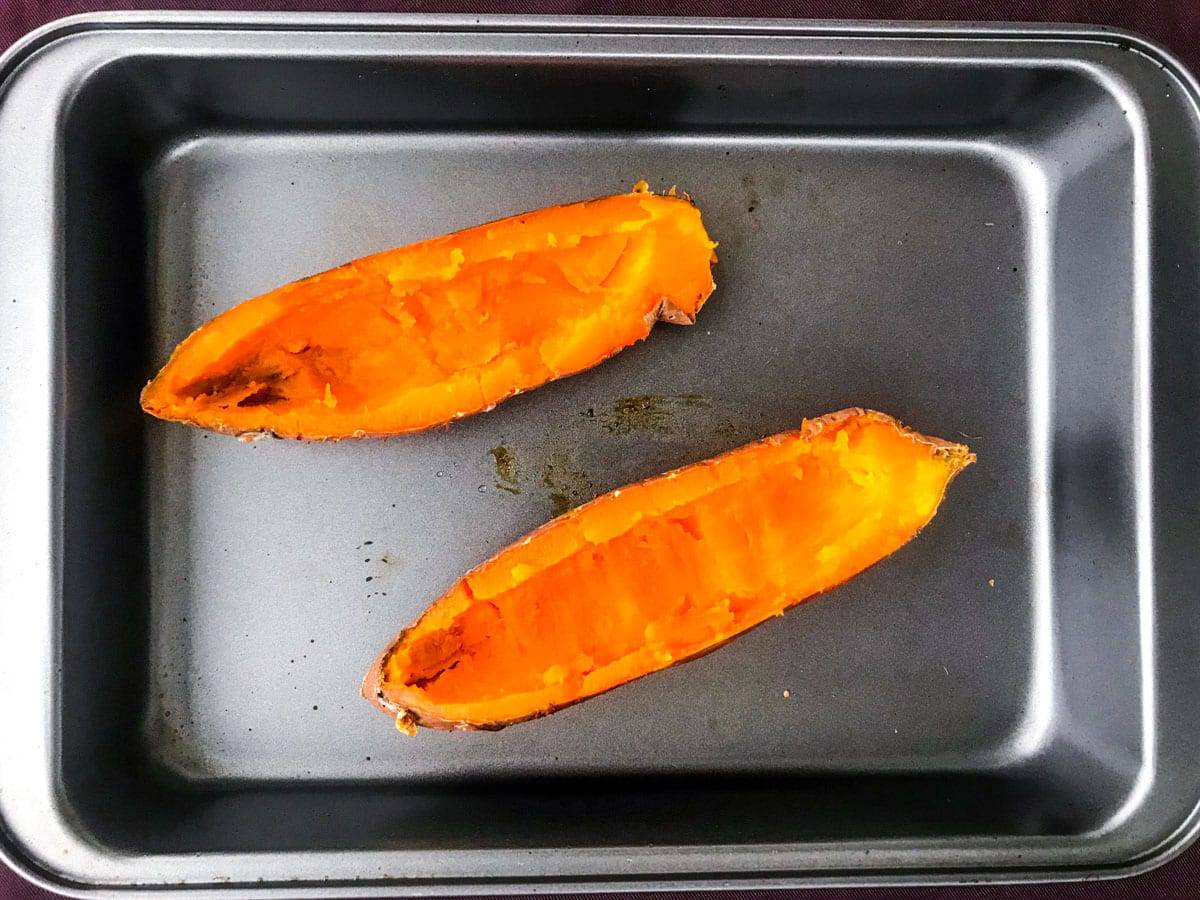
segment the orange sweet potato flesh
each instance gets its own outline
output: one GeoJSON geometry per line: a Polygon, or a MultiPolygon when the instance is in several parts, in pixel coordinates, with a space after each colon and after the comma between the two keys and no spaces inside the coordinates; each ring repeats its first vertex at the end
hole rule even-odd
{"type": "Polygon", "coordinates": [[[491,729],[545,714],[715,648],[796,603],[838,585],[900,548],[933,518],[951,478],[975,459],[967,447],[916,434],[880,412],[850,409],[805,422],[802,428],[604,495],[542,527],[473,570],[441,597],[381,655],[364,682],[364,695],[410,734],[417,725],[447,729],[491,729]]]}
{"type": "Polygon", "coordinates": [[[588,368],[645,336],[658,319],[690,324],[714,288],[711,266],[716,257],[698,211],[685,197],[651,195],[640,182],[634,192],[537,211],[369,256],[248,300],[210,321],[187,338],[141,394],[142,407],[152,415],[231,434],[269,433],[290,438],[333,439],[420,431],[489,408],[509,396],[588,368]]]}

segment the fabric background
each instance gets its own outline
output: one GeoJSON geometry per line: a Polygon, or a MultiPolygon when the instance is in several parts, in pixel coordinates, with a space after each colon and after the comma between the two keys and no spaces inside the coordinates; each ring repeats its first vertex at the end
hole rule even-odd
{"type": "MultiPolygon", "coordinates": [[[[1099,24],[1134,30],[1163,44],[1195,72],[1200,73],[1200,0],[690,0],[458,0],[417,0],[408,3],[385,0],[344,0],[340,2],[286,2],[279,0],[75,0],[0,0],[0,50],[33,28],[65,15],[109,9],[303,10],[369,12],[427,12],[725,16],[800,18],[1065,22],[1099,24]]],[[[1022,885],[966,888],[834,889],[801,892],[755,891],[690,895],[698,900],[720,896],[725,900],[787,900],[792,893],[800,900],[1097,900],[1132,897],[1190,900],[1200,897],[1200,846],[1199,842],[1181,856],[1153,872],[1132,879],[1064,885],[1022,885]]],[[[53,896],[35,887],[0,865],[0,900],[46,900],[53,896]]],[[[689,894],[644,894],[645,900],[684,900],[689,894]]]]}

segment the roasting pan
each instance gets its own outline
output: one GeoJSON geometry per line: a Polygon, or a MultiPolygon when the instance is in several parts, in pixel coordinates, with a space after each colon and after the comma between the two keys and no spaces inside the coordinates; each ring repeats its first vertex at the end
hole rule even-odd
{"type": "Polygon", "coordinates": [[[1196,833],[1200,785],[1199,439],[1200,435],[1200,151],[1196,82],[1169,54],[1136,36],[1091,27],[906,25],[701,20],[144,14],[70,18],[33,33],[0,60],[0,846],[10,864],[57,891],[312,896],[1063,879],[1139,873],[1178,852],[1196,833]],[[969,443],[978,455],[927,532],[880,566],[706,657],[501,734],[399,734],[356,694],[364,670],[386,642],[459,574],[562,509],[610,489],[853,404],[881,408],[924,432],[969,443]],[[427,435],[365,443],[241,442],[146,418],[137,391],[190,329],[243,298],[363,254],[539,206],[625,190],[638,178],[691,193],[720,247],[716,291],[695,327],[667,327],[603,365],[427,435]]]}

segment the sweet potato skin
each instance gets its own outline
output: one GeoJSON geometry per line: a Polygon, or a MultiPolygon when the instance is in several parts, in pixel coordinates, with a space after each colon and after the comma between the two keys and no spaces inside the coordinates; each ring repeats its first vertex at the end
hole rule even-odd
{"type": "MultiPolygon", "coordinates": [[[[414,641],[440,603],[453,596],[454,588],[409,628],[402,631],[366,674],[362,690],[364,697],[381,711],[395,718],[397,729],[412,735],[418,726],[441,730],[494,730],[549,714],[667,667],[679,664],[714,651],[764,621],[760,619],[692,652],[610,684],[603,688],[529,710],[522,715],[492,719],[467,719],[444,715],[434,706],[402,702],[401,697],[411,692],[402,687],[398,690],[389,685],[387,671],[394,654],[414,641]]],[[[806,421],[798,431],[774,436],[701,463],[661,475],[642,483],[646,485],[667,481],[699,467],[717,464],[739,455],[768,449],[784,441],[796,440],[812,442],[851,423],[864,422],[886,425],[926,450],[930,456],[945,463],[945,479],[926,518],[899,543],[840,578],[804,595],[790,598],[776,614],[782,614],[783,609],[837,586],[893,552],[917,534],[934,515],[946,488],[957,473],[974,461],[975,457],[965,446],[921,435],[906,428],[885,414],[858,408],[851,408],[806,421]]],[[[469,584],[471,578],[520,548],[530,545],[559,528],[564,520],[586,516],[588,510],[610,502],[622,489],[601,497],[548,523],[464,576],[459,585],[469,584]]]]}
{"type": "Polygon", "coordinates": [[[321,440],[394,435],[424,430],[491,408],[508,397],[591,367],[648,335],[657,320],[690,325],[714,288],[711,269],[716,257],[698,211],[685,196],[650,194],[640,182],[634,192],[535,211],[363,258],[248,300],[211,320],[183,341],[141,395],[141,407],[153,416],[229,434],[321,440]]]}

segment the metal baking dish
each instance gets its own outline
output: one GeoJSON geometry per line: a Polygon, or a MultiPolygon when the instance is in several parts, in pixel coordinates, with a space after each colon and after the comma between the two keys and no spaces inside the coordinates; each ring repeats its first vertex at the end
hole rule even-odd
{"type": "Polygon", "coordinates": [[[644,20],[136,14],[69,19],[29,36],[0,62],[0,449],[0,819],[5,857],[36,880],[69,894],[130,888],[285,896],[1098,877],[1140,872],[1177,852],[1195,835],[1200,794],[1200,556],[1197,541],[1200,350],[1200,152],[1196,83],[1168,54],[1137,37],[1090,28],[909,26],[644,20]],[[979,455],[927,533],[881,566],[707,657],[505,733],[402,736],[356,695],[362,672],[388,639],[463,570],[578,499],[856,403],[880,408],[931,434],[967,438],[979,455]],[[143,417],[136,392],[174,344],[200,322],[244,297],[365,253],[541,205],[623,190],[639,177],[692,192],[720,246],[717,292],[694,328],[664,327],[611,362],[445,429],[391,443],[241,443],[143,417]],[[516,470],[493,471],[495,447],[516,470]]]}

